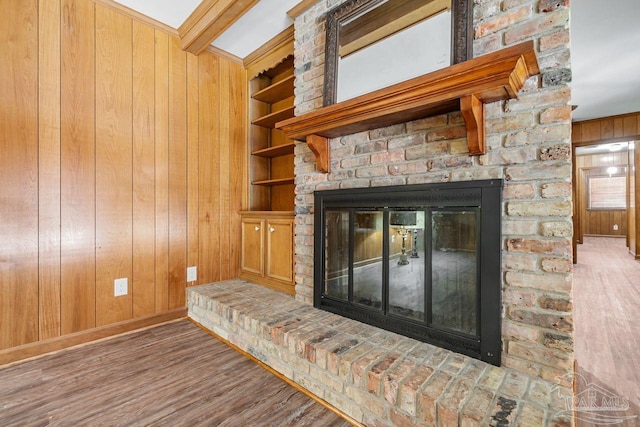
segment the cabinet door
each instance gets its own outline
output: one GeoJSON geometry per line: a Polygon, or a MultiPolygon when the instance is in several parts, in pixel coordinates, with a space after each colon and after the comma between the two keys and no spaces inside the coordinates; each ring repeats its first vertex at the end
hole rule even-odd
{"type": "Polygon", "coordinates": [[[271,278],[287,282],[293,284],[293,220],[289,219],[272,219],[267,222],[267,270],[266,275],[271,278]]]}
{"type": "Polygon", "coordinates": [[[241,267],[242,271],[248,272],[260,275],[264,275],[264,220],[253,218],[242,218],[242,228],[241,267]]]}

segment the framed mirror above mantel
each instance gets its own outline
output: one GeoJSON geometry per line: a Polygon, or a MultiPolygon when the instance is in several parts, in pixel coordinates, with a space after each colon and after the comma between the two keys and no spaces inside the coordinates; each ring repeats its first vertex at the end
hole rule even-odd
{"type": "Polygon", "coordinates": [[[473,0],[351,0],[328,12],[326,20],[325,75],[323,99],[324,107],[428,73],[472,58],[472,14],[473,0]]]}

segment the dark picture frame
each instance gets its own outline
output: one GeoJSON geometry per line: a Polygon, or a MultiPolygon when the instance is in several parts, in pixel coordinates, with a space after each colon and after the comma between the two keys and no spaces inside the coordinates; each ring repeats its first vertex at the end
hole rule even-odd
{"type": "MultiPolygon", "coordinates": [[[[339,36],[341,25],[350,19],[362,13],[379,5],[384,0],[351,0],[327,12],[326,20],[325,66],[323,96],[323,105],[328,106],[336,103],[337,91],[337,82],[339,51],[339,36]]],[[[452,40],[451,65],[465,61],[473,57],[473,0],[452,0],[451,8],[452,14],[451,30],[452,40]]]]}

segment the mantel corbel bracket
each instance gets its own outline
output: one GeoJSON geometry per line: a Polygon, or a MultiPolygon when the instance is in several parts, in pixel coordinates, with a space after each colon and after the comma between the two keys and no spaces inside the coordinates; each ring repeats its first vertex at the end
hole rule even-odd
{"type": "Polygon", "coordinates": [[[328,138],[323,137],[318,135],[311,134],[306,137],[306,141],[308,146],[314,154],[316,158],[317,169],[321,172],[328,173],[330,172],[330,149],[329,145],[328,138]]]}
{"type": "Polygon", "coordinates": [[[474,94],[460,98],[460,105],[461,113],[465,121],[467,134],[467,140],[470,156],[485,154],[486,149],[485,144],[485,107],[483,102],[474,94]]]}

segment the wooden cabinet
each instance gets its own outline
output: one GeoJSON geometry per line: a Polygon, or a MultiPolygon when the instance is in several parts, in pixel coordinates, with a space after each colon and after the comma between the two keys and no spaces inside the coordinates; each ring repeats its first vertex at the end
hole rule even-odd
{"type": "Polygon", "coordinates": [[[294,116],[294,81],[293,56],[291,55],[277,65],[260,73],[248,82],[251,96],[250,106],[251,122],[250,134],[251,170],[250,209],[254,211],[289,211],[294,209],[294,184],[293,155],[295,143],[286,137],[282,131],[274,128],[276,123],[294,116]]]}
{"type": "Polygon", "coordinates": [[[245,280],[264,285],[273,289],[289,294],[294,295],[294,250],[293,246],[294,228],[294,214],[290,212],[282,212],[276,211],[266,212],[246,211],[242,215],[241,257],[241,272],[240,277],[245,280]]]}
{"type": "Polygon", "coordinates": [[[289,294],[294,295],[294,200],[295,196],[294,173],[294,152],[295,142],[287,137],[281,130],[275,128],[276,123],[294,116],[294,94],[293,27],[290,27],[247,57],[247,70],[249,94],[249,112],[250,116],[249,135],[249,210],[241,212],[242,224],[241,249],[241,278],[289,294]]]}
{"type": "Polygon", "coordinates": [[[242,226],[241,249],[241,271],[262,276],[264,275],[264,236],[265,220],[260,218],[255,218],[251,217],[247,218],[243,217],[241,221],[242,226]]]}

